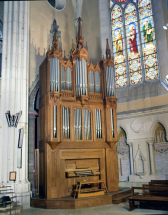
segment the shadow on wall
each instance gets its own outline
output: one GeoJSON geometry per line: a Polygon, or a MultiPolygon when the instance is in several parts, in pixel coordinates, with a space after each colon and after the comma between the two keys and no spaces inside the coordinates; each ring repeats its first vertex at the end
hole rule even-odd
{"type": "MultiPolygon", "coordinates": [[[[35,45],[33,39],[31,41],[29,49],[30,53],[30,68],[29,72],[30,70],[29,79],[29,84],[30,88],[32,87],[33,83],[35,80],[37,75],[39,75],[39,68],[44,59],[45,59],[47,50],[48,50],[48,47],[52,45],[52,35],[49,33],[48,33],[47,38],[47,47],[42,48],[40,47],[36,47],[36,43],[35,45]]],[[[50,32],[51,31],[47,29],[48,32],[50,32]]]]}

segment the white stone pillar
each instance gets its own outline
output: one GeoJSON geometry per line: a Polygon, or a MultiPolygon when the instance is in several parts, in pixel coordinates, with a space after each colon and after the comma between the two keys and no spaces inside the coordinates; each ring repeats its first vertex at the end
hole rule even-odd
{"type": "Polygon", "coordinates": [[[16,196],[18,196],[17,201],[19,201],[23,206],[25,208],[30,206],[30,186],[28,180],[28,111],[28,89],[29,67],[29,1],[4,1],[4,11],[3,34],[4,34],[3,41],[2,64],[1,87],[1,99],[0,126],[2,127],[0,130],[0,145],[1,149],[0,160],[1,163],[0,168],[0,184],[9,185],[13,188],[16,196]],[[24,132],[22,152],[22,165],[21,169],[17,168],[17,164],[18,148],[17,150],[18,142],[18,131],[20,128],[24,128],[24,132]],[[13,127],[9,128],[5,117],[5,114],[8,109],[12,115],[22,111],[17,128],[13,127]],[[16,182],[9,181],[9,175],[11,171],[16,171],[16,182]]]}
{"type": "Polygon", "coordinates": [[[131,169],[131,175],[134,175],[134,171],[133,162],[133,144],[132,143],[128,143],[128,144],[130,148],[130,153],[129,151],[130,155],[130,159],[131,169]]]}
{"type": "Polygon", "coordinates": [[[153,142],[147,142],[149,146],[149,157],[150,167],[150,171],[151,175],[155,174],[155,164],[153,150],[153,142]]]}

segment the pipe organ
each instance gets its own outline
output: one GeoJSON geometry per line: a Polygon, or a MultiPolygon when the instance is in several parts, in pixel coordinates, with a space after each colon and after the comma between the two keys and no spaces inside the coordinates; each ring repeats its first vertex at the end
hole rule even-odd
{"type": "Polygon", "coordinates": [[[115,79],[113,68],[114,64],[107,39],[106,56],[99,64],[93,65],[91,60],[89,63],[88,50],[84,45],[81,30],[81,19],[79,18],[78,36],[76,40],[76,48],[72,43],[71,55],[68,60],[64,60],[62,53],[58,48],[57,28],[56,28],[53,41],[52,48],[47,51],[46,57],[40,67],[39,83],[40,101],[39,118],[40,122],[39,149],[39,195],[48,198],[60,198],[72,195],[73,189],[76,183],[84,181],[92,181],[101,180],[105,181],[107,187],[109,192],[118,190],[118,175],[116,147],[117,137],[116,112],[115,79]]]}

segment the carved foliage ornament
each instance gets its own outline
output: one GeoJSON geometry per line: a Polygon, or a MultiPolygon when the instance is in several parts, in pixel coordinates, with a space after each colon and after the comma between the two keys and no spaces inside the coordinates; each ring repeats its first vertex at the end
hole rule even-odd
{"type": "Polygon", "coordinates": [[[117,142],[117,153],[123,155],[129,152],[129,146],[127,145],[126,138],[123,136],[122,135],[119,139],[119,142],[117,142]]]}

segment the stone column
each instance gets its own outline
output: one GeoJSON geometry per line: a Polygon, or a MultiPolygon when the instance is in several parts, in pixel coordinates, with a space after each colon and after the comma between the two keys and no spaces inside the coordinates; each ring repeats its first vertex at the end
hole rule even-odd
{"type": "Polygon", "coordinates": [[[150,171],[151,175],[155,174],[155,164],[154,160],[153,147],[153,142],[147,142],[149,146],[149,157],[150,167],[150,171]]]}
{"type": "Polygon", "coordinates": [[[29,66],[29,1],[4,1],[4,11],[3,34],[4,34],[3,41],[2,64],[1,89],[1,98],[0,127],[2,127],[0,130],[0,145],[1,149],[0,160],[1,165],[0,170],[0,184],[8,185],[12,186],[15,193],[14,195],[18,196],[17,200],[22,204],[24,208],[30,206],[30,191],[27,172],[28,172],[28,103],[28,88],[29,66]],[[18,129],[24,128],[24,132],[22,152],[22,167],[18,170],[17,165],[18,129]],[[22,112],[17,128],[13,127],[9,128],[5,117],[5,113],[9,110],[12,116],[20,111],[22,112]],[[16,171],[16,182],[9,181],[9,175],[11,171],[16,171]]]}
{"type": "Polygon", "coordinates": [[[128,144],[130,148],[130,152],[128,153],[130,153],[130,157],[131,169],[131,175],[134,175],[134,171],[133,162],[133,144],[132,143],[128,143],[128,144]]]}

